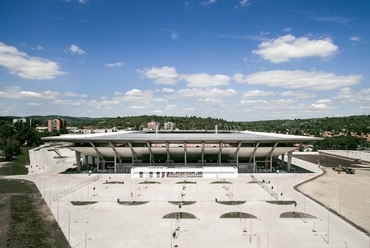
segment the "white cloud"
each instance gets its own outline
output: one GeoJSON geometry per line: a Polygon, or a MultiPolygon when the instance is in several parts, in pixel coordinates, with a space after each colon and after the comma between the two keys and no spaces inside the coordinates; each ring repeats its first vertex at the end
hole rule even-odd
{"type": "Polygon", "coordinates": [[[166,110],[170,110],[177,109],[177,105],[173,104],[167,104],[165,107],[166,110]]]}
{"type": "Polygon", "coordinates": [[[265,60],[269,60],[273,63],[278,63],[290,61],[292,59],[299,59],[309,57],[318,57],[325,58],[329,57],[333,55],[337,52],[339,48],[328,38],[323,39],[319,40],[310,40],[306,37],[297,38],[289,34],[290,35],[281,36],[278,38],[271,41],[262,42],[259,46],[259,50],[253,50],[252,52],[260,56],[265,60]]]}
{"type": "Polygon", "coordinates": [[[370,88],[364,88],[357,92],[355,92],[349,87],[344,87],[339,90],[335,99],[337,99],[341,100],[342,103],[356,103],[369,104],[370,100],[370,88]]]}
{"type": "Polygon", "coordinates": [[[37,46],[31,49],[33,50],[42,51],[46,50],[41,46],[39,45],[37,46]]]}
{"type": "Polygon", "coordinates": [[[109,63],[105,64],[105,67],[120,67],[124,66],[124,63],[122,62],[119,62],[115,63],[109,63]]]}
{"type": "Polygon", "coordinates": [[[85,54],[85,50],[84,52],[82,49],[77,46],[73,44],[70,46],[71,47],[65,50],[69,52],[72,54],[77,54],[82,55],[80,54],[85,54]]]}
{"type": "Polygon", "coordinates": [[[223,98],[237,95],[237,91],[232,89],[223,90],[215,88],[208,88],[204,89],[194,88],[188,88],[186,89],[182,89],[177,91],[177,95],[180,97],[190,98],[194,98],[200,101],[207,102],[223,102],[223,98]]]}
{"type": "Polygon", "coordinates": [[[51,104],[59,105],[74,106],[78,106],[82,104],[85,104],[85,101],[83,100],[54,100],[56,101],[52,101],[51,104]]]}
{"type": "Polygon", "coordinates": [[[354,93],[350,87],[346,87],[342,88],[338,91],[337,98],[340,99],[351,99],[355,98],[355,97],[354,93]]]}
{"type": "Polygon", "coordinates": [[[311,104],[312,107],[316,109],[326,109],[329,107],[325,104],[321,104],[323,103],[319,104],[311,104]]]}
{"type": "Polygon", "coordinates": [[[215,86],[228,85],[229,83],[230,77],[223,75],[218,74],[216,75],[211,75],[204,73],[201,73],[197,74],[182,74],[180,78],[188,82],[188,87],[210,87],[215,86]]]}
{"type": "Polygon", "coordinates": [[[331,108],[327,105],[332,103],[330,99],[321,99],[319,100],[318,100],[314,103],[310,105],[315,109],[328,109],[331,108]]]}
{"type": "Polygon", "coordinates": [[[361,41],[361,38],[358,36],[354,36],[349,38],[351,39],[349,40],[354,41],[361,41]]]}
{"type": "Polygon", "coordinates": [[[159,68],[153,67],[150,69],[138,70],[142,75],[149,79],[155,80],[154,81],[154,83],[159,84],[165,84],[172,85],[176,84],[177,81],[179,76],[174,67],[171,67],[166,66],[159,68]]]}
{"type": "Polygon", "coordinates": [[[331,103],[331,100],[329,99],[322,99],[315,102],[318,104],[326,104],[331,103]]]}
{"type": "Polygon", "coordinates": [[[262,97],[275,95],[275,93],[271,91],[266,91],[254,90],[252,91],[248,91],[243,94],[243,97],[262,97]]]}
{"type": "Polygon", "coordinates": [[[313,19],[320,21],[330,22],[337,23],[342,25],[347,26],[351,19],[336,15],[336,16],[317,17],[313,17],[313,19]]]}
{"type": "Polygon", "coordinates": [[[99,102],[95,100],[93,100],[85,103],[87,104],[85,105],[93,107],[97,109],[104,109],[102,110],[110,109],[114,109],[112,108],[121,104],[119,101],[111,100],[113,101],[105,100],[99,102]]]}
{"type": "Polygon", "coordinates": [[[168,88],[164,88],[160,91],[167,93],[173,93],[176,91],[174,89],[168,88]]]}
{"type": "Polygon", "coordinates": [[[314,94],[309,92],[297,91],[285,91],[280,94],[280,96],[288,97],[301,98],[314,98],[317,96],[314,94]]]}
{"type": "Polygon", "coordinates": [[[291,89],[297,89],[320,90],[328,90],[335,89],[347,86],[354,85],[358,84],[362,78],[362,75],[357,75],[339,76],[333,73],[329,73],[317,71],[305,71],[297,70],[293,71],[283,70],[276,70],[274,71],[270,71],[253,73],[248,75],[243,79],[242,74],[235,74],[233,78],[236,82],[240,83],[244,82],[249,84],[253,84],[266,85],[272,87],[281,87],[291,89]]]}
{"type": "Polygon", "coordinates": [[[59,94],[60,93],[53,91],[44,91],[38,92],[23,90],[18,86],[11,86],[13,87],[9,87],[5,88],[5,91],[0,91],[0,97],[16,99],[41,99],[39,100],[55,99],[59,94]]]}
{"type": "Polygon", "coordinates": [[[89,1],[87,0],[77,0],[79,1],[79,3],[85,4],[89,1]]]}
{"type": "Polygon", "coordinates": [[[26,103],[27,106],[41,106],[44,104],[40,103],[26,103]]]}
{"type": "Polygon", "coordinates": [[[240,6],[244,7],[245,6],[250,5],[250,1],[248,0],[242,0],[239,2],[240,6]]]}
{"type": "Polygon", "coordinates": [[[87,95],[85,94],[77,94],[73,92],[66,92],[65,91],[64,96],[71,97],[76,97],[87,98],[87,95]]]}
{"type": "Polygon", "coordinates": [[[291,30],[291,28],[284,28],[284,30],[282,31],[286,32],[290,32],[291,30]]]}
{"type": "Polygon", "coordinates": [[[142,104],[147,103],[153,101],[153,95],[152,91],[148,90],[146,91],[142,91],[137,89],[133,89],[129,91],[128,91],[123,95],[114,97],[113,100],[117,102],[123,102],[140,103],[142,104]]]}
{"type": "Polygon", "coordinates": [[[154,84],[162,84],[175,85],[179,80],[183,80],[187,82],[189,88],[198,87],[211,87],[223,85],[228,85],[231,78],[226,75],[216,74],[218,75],[210,75],[206,73],[190,74],[178,74],[174,67],[165,66],[160,68],[154,67],[150,69],[136,70],[139,72],[146,78],[154,80],[154,84]]]}
{"type": "Polygon", "coordinates": [[[5,44],[0,42],[0,65],[5,67],[9,70],[11,74],[15,74],[20,77],[28,79],[47,80],[54,79],[57,75],[67,74],[59,70],[58,64],[49,60],[37,57],[30,56],[23,52],[18,51],[18,49],[12,46],[9,46],[5,44]]]}
{"type": "Polygon", "coordinates": [[[216,0],[209,0],[205,2],[201,2],[202,5],[209,5],[216,2],[216,0]]]}

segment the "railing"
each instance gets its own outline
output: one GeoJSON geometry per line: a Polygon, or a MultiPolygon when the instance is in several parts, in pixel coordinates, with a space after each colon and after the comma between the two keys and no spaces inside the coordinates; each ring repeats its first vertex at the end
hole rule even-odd
{"type": "Polygon", "coordinates": [[[255,182],[268,193],[277,200],[279,200],[279,197],[277,193],[273,191],[270,187],[266,186],[264,181],[259,181],[255,176],[251,175],[252,180],[255,182]]]}
{"type": "Polygon", "coordinates": [[[100,179],[100,175],[95,175],[97,176],[92,177],[85,181],[71,187],[55,194],[52,197],[52,201],[56,201],[67,195],[72,193],[72,192],[76,191],[81,188],[86,186],[93,182],[94,182],[100,179]]]}

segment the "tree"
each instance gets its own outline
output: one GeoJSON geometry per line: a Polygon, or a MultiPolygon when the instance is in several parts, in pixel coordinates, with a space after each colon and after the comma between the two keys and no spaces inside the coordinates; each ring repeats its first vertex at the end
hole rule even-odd
{"type": "Polygon", "coordinates": [[[7,161],[11,160],[13,156],[19,155],[21,151],[19,143],[16,139],[12,138],[10,139],[8,139],[5,145],[2,147],[5,158],[6,162],[7,161]]]}

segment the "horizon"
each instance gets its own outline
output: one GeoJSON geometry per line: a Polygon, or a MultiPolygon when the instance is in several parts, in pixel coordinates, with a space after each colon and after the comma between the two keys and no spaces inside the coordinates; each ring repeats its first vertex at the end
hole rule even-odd
{"type": "Polygon", "coordinates": [[[348,2],[324,2],[316,0],[311,2],[257,0],[191,0],[163,2],[141,1],[112,1],[108,4],[103,1],[73,0],[40,0],[36,1],[5,1],[0,3],[0,19],[3,24],[0,28],[0,116],[43,116],[52,115],[95,118],[111,118],[148,115],[183,117],[188,116],[220,118],[232,122],[245,122],[358,116],[370,114],[370,73],[368,66],[370,33],[366,30],[370,28],[370,1],[348,2]]]}
{"type": "Polygon", "coordinates": [[[73,118],[82,118],[97,119],[101,119],[108,118],[106,119],[128,118],[134,118],[147,116],[150,117],[150,116],[164,118],[194,118],[192,117],[207,119],[207,118],[220,119],[227,122],[261,122],[278,121],[282,121],[286,120],[290,121],[299,120],[323,119],[332,118],[343,118],[360,117],[364,116],[365,117],[370,115],[360,115],[338,116],[334,116],[314,117],[306,118],[284,119],[276,119],[254,120],[247,120],[243,121],[233,120],[229,120],[215,117],[211,117],[189,116],[177,116],[155,115],[146,115],[128,116],[104,117],[97,117],[79,116],[57,115],[51,114],[49,115],[39,115],[17,116],[11,116],[13,115],[5,116],[0,116],[0,117],[7,118],[21,118],[32,119],[32,117],[48,117],[59,118],[63,119],[64,117],[73,118]]]}

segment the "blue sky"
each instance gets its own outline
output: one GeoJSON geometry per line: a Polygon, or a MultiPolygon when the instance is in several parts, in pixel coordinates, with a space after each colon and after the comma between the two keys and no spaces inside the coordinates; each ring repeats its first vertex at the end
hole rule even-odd
{"type": "Polygon", "coordinates": [[[124,0],[0,0],[0,115],[60,115],[98,117],[149,115],[213,117],[234,121],[309,118],[333,116],[370,115],[370,0],[351,1],[241,0],[160,0],[156,1],[124,0]]]}

